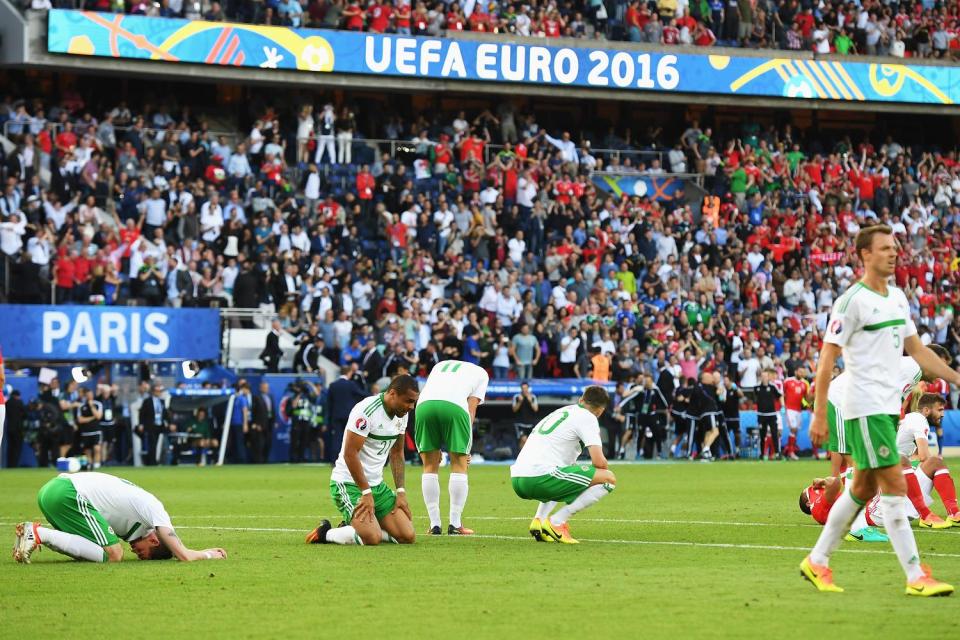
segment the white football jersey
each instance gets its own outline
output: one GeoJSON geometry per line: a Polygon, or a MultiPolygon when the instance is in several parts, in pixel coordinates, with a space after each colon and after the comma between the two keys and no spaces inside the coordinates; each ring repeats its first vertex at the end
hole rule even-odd
{"type": "Polygon", "coordinates": [[[487,373],[483,368],[471,363],[453,360],[440,361],[433,367],[419,395],[418,405],[429,400],[444,400],[459,406],[465,411],[469,411],[466,398],[473,397],[478,398],[482,404],[485,398],[489,377],[487,373]]]}
{"type": "Polygon", "coordinates": [[[406,430],[409,414],[401,418],[388,415],[383,402],[383,393],[363,399],[352,409],[346,425],[340,453],[337,459],[331,478],[333,482],[355,482],[345,462],[344,453],[348,431],[364,437],[365,441],[359,452],[359,457],[368,485],[373,486],[383,483],[383,469],[388,460],[389,453],[396,440],[403,437],[406,430]]]}
{"type": "Polygon", "coordinates": [[[511,468],[511,477],[532,477],[550,474],[558,467],[574,465],[584,446],[602,446],[598,420],[595,415],[578,404],[574,404],[557,409],[545,417],[535,426],[511,468]]]}
{"type": "Polygon", "coordinates": [[[120,539],[127,541],[132,541],[142,537],[150,530],[162,526],[173,529],[171,520],[162,503],[150,493],[128,481],[105,473],[90,472],[75,474],[64,474],[60,476],[71,481],[79,496],[89,501],[104,518],[120,539]]]}
{"type": "MultiPolygon", "coordinates": [[[[918,363],[911,356],[903,356],[900,360],[896,373],[896,381],[900,389],[900,398],[902,402],[913,386],[921,380],[922,372],[918,363]]],[[[831,381],[828,391],[828,401],[836,407],[841,407],[844,395],[848,388],[848,383],[851,378],[849,371],[845,371],[831,381]]]]}
{"type": "Polygon", "coordinates": [[[844,393],[839,406],[845,419],[884,414],[899,415],[902,388],[895,376],[889,374],[890,363],[899,362],[903,355],[903,343],[906,338],[918,334],[915,325],[910,317],[907,299],[900,289],[890,285],[885,296],[876,293],[859,281],[835,302],[824,341],[842,347],[845,366],[851,378],[848,384],[850,393],[844,393]]]}
{"type": "Polygon", "coordinates": [[[930,429],[927,419],[920,412],[913,412],[904,416],[900,423],[897,434],[897,448],[900,454],[909,457],[913,455],[917,450],[916,439],[928,440],[930,429]]]}

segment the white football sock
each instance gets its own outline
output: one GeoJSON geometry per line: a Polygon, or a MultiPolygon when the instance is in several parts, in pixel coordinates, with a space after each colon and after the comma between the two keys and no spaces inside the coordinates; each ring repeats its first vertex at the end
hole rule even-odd
{"type": "Polygon", "coordinates": [[[815,565],[828,566],[830,556],[839,546],[857,515],[865,507],[851,496],[850,491],[846,489],[832,506],[826,522],[816,543],[810,554],[810,561],[815,565]]]}
{"type": "Polygon", "coordinates": [[[326,535],[326,542],[343,545],[363,545],[363,543],[352,526],[345,526],[336,528],[329,530],[326,535]]]}
{"type": "Polygon", "coordinates": [[[108,557],[102,546],[78,535],[68,533],[44,527],[37,527],[41,544],[57,552],[78,560],[84,560],[94,562],[106,562],[108,557]]]}
{"type": "Polygon", "coordinates": [[[555,501],[550,502],[540,502],[536,514],[535,518],[542,520],[546,519],[558,503],[555,501]]]}
{"type": "Polygon", "coordinates": [[[613,491],[613,485],[607,484],[601,485],[594,485],[588,488],[575,499],[573,503],[565,506],[560,509],[550,517],[550,522],[555,525],[561,525],[565,523],[575,514],[582,510],[595,504],[604,497],[613,491]]]}
{"type": "Polygon", "coordinates": [[[468,474],[450,473],[448,488],[450,495],[450,524],[457,528],[462,525],[461,518],[468,495],[468,474]]]}
{"type": "Polygon", "coordinates": [[[893,547],[909,582],[913,582],[924,576],[920,563],[919,554],[914,536],[906,514],[905,496],[881,495],[880,502],[884,516],[884,525],[893,547]]]}
{"type": "Polygon", "coordinates": [[[390,535],[387,531],[382,529],[381,532],[381,542],[388,543],[399,544],[397,540],[390,535]]]}
{"type": "Polygon", "coordinates": [[[440,511],[440,487],[438,474],[434,473],[423,473],[421,482],[423,498],[430,521],[430,528],[441,526],[440,511]]]}

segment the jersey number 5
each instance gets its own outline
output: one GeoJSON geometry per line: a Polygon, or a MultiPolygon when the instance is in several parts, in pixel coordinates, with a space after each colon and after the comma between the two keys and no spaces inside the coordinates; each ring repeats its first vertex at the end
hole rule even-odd
{"type": "Polygon", "coordinates": [[[899,333],[899,329],[895,327],[892,329],[893,339],[894,337],[895,348],[899,349],[901,346],[901,339],[899,333]]]}
{"type": "Polygon", "coordinates": [[[570,412],[563,410],[565,411],[560,412],[559,416],[553,423],[548,425],[547,422],[554,414],[552,414],[539,423],[537,430],[540,435],[548,435],[554,431],[562,422],[568,418],[570,412]]]}

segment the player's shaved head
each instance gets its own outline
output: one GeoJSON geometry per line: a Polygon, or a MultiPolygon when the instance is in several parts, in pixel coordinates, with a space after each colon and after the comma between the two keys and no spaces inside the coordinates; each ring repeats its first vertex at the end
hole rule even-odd
{"type": "Polygon", "coordinates": [[[384,394],[384,405],[390,415],[398,417],[403,417],[413,409],[419,396],[419,386],[416,379],[406,374],[394,376],[384,394]]]}
{"type": "Polygon", "coordinates": [[[412,391],[419,393],[419,386],[417,380],[411,376],[406,374],[402,374],[394,377],[391,381],[386,391],[392,391],[398,394],[402,395],[412,391]]]}

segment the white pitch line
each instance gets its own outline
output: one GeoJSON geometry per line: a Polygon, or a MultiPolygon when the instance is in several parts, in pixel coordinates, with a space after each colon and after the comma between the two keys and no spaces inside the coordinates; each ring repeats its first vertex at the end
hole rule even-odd
{"type": "MultiPolygon", "coordinates": [[[[809,547],[769,545],[761,545],[722,543],[704,543],[684,541],[663,541],[579,538],[581,542],[631,545],[696,547],[741,550],[760,550],[809,552],[809,547]]],[[[198,526],[182,526],[177,529],[200,530],[213,530],[249,532],[298,532],[303,533],[304,529],[198,526]]],[[[473,539],[513,541],[532,541],[528,536],[518,536],[475,534],[462,538],[473,539]]],[[[861,549],[839,549],[838,552],[880,555],[892,555],[892,551],[861,549]]],[[[960,554],[926,552],[924,556],[951,558],[960,558],[960,554]]],[[[420,536],[427,538],[431,536],[420,536]]]]}
{"type": "MultiPolygon", "coordinates": [[[[577,517],[576,522],[588,523],[645,524],[723,526],[746,527],[801,528],[822,528],[820,524],[806,523],[769,523],[725,521],[681,520],[653,519],[584,518],[577,517]]],[[[307,520],[316,519],[317,515],[293,515],[289,516],[271,515],[225,515],[215,516],[209,515],[177,516],[172,519],[180,520],[217,519],[221,520],[234,519],[269,519],[282,520],[303,519],[307,520]]],[[[494,516],[468,516],[467,520],[478,521],[529,521],[531,517],[523,516],[518,517],[494,516]]],[[[960,527],[957,531],[924,529],[917,528],[913,531],[925,533],[947,533],[956,535],[960,533],[960,527]]],[[[428,516],[418,516],[414,519],[427,520],[428,516]]]]}

